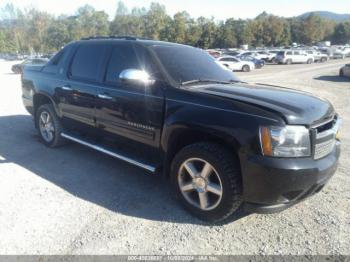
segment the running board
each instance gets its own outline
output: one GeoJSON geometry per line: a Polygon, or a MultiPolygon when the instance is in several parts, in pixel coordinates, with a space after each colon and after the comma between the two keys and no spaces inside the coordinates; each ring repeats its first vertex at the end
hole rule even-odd
{"type": "Polygon", "coordinates": [[[122,160],[129,163],[149,171],[153,173],[155,173],[156,168],[150,165],[140,162],[128,157],[122,155],[122,154],[111,151],[96,144],[91,143],[80,139],[76,137],[69,135],[65,133],[61,133],[61,136],[67,139],[78,143],[93,149],[100,152],[104,153],[120,160],[122,160]]]}

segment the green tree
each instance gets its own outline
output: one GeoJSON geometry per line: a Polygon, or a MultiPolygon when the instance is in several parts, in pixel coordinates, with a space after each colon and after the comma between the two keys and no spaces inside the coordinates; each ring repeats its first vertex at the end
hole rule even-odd
{"type": "Polygon", "coordinates": [[[339,23],[339,24],[335,26],[333,37],[332,37],[334,42],[338,44],[343,44],[350,43],[350,21],[346,21],[346,22],[339,23]]]}
{"type": "Polygon", "coordinates": [[[169,17],[166,13],[165,6],[161,5],[158,3],[151,3],[150,9],[147,13],[144,18],[145,28],[145,37],[152,39],[160,39],[161,31],[165,29],[166,23],[167,20],[168,22],[169,17]]]}
{"type": "Polygon", "coordinates": [[[325,24],[327,24],[328,20],[323,19],[319,16],[313,13],[310,14],[310,15],[305,18],[301,21],[300,36],[301,42],[309,45],[317,42],[324,39],[326,35],[325,24]]]}
{"type": "Polygon", "coordinates": [[[67,26],[67,24],[62,21],[59,20],[54,22],[48,27],[45,41],[46,39],[47,48],[49,51],[53,51],[58,50],[61,48],[70,41],[70,37],[69,32],[67,26]]]}
{"type": "Polygon", "coordinates": [[[215,45],[220,48],[229,48],[236,47],[237,45],[237,39],[235,33],[235,26],[236,24],[234,18],[230,18],[225,21],[225,22],[220,24],[219,27],[216,42],[215,40],[215,45]]]}

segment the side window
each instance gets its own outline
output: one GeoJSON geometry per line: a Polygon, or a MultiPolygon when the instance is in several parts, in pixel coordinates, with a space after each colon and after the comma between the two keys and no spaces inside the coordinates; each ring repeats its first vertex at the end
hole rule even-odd
{"type": "MultiPolygon", "coordinates": [[[[69,49],[69,48],[65,47],[67,48],[62,49],[48,62],[43,70],[43,72],[52,73],[58,73],[58,66],[66,57],[68,53],[69,49]]],[[[60,71],[61,72],[63,72],[62,68],[60,71]]]]}
{"type": "Polygon", "coordinates": [[[52,58],[51,65],[56,66],[62,61],[65,56],[65,55],[67,52],[67,50],[65,49],[63,49],[60,51],[52,58]]]}
{"type": "Polygon", "coordinates": [[[123,70],[128,69],[142,69],[135,52],[133,47],[130,45],[117,45],[113,47],[106,73],[105,82],[110,84],[114,84],[118,82],[119,82],[119,75],[123,70]]]}
{"type": "Polygon", "coordinates": [[[90,44],[84,44],[79,46],[74,56],[70,69],[69,76],[74,79],[85,80],[90,81],[94,81],[98,80],[99,73],[102,66],[104,56],[106,49],[106,47],[102,45],[90,44]]]}
{"type": "Polygon", "coordinates": [[[300,52],[299,51],[295,51],[294,54],[295,55],[300,55],[300,52]]]}
{"type": "Polygon", "coordinates": [[[228,58],[223,58],[219,60],[225,62],[227,61],[230,61],[230,59],[228,58]]]}
{"type": "Polygon", "coordinates": [[[292,55],[292,53],[293,52],[290,51],[286,52],[286,55],[292,55]]]}

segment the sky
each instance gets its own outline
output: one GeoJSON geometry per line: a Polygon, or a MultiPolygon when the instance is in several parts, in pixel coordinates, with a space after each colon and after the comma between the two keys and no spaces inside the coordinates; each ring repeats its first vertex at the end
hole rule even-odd
{"type": "MultiPolygon", "coordinates": [[[[149,7],[151,2],[157,2],[165,5],[168,14],[172,15],[179,11],[187,11],[191,16],[196,18],[200,16],[211,17],[221,20],[231,17],[238,18],[253,18],[264,11],[277,15],[289,17],[296,16],[309,11],[329,11],[339,13],[350,13],[350,0],[259,0],[125,0],[124,3],[130,9],[134,7],[149,7]]],[[[64,14],[73,15],[78,7],[88,4],[93,6],[97,10],[103,10],[108,13],[111,19],[114,17],[118,0],[11,0],[0,0],[0,9],[7,3],[12,3],[17,7],[23,8],[28,7],[34,7],[40,10],[56,15],[64,14]]]]}

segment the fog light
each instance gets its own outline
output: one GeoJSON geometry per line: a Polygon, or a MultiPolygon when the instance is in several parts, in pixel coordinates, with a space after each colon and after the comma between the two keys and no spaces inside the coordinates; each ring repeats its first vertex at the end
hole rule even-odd
{"type": "Polygon", "coordinates": [[[340,131],[338,130],[335,137],[337,140],[340,140],[341,134],[340,136],[340,131]]]}

